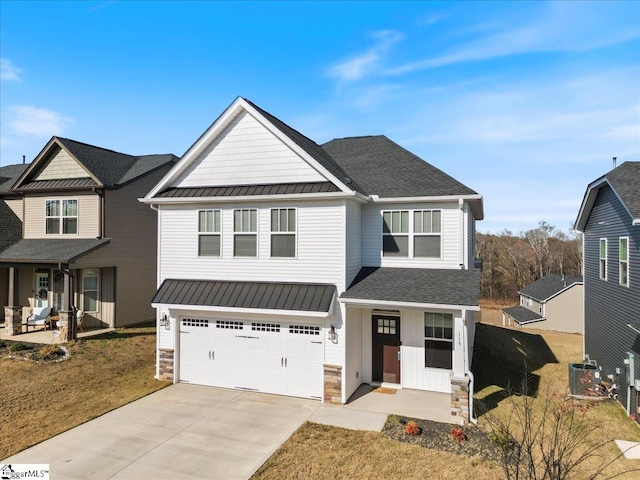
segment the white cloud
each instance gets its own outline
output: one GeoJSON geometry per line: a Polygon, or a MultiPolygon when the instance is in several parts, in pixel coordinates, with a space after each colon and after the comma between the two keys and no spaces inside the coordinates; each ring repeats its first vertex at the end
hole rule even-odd
{"type": "Polygon", "coordinates": [[[9,59],[1,58],[0,61],[0,80],[16,81],[20,81],[20,74],[24,71],[16,67],[9,59]]]}
{"type": "Polygon", "coordinates": [[[329,68],[328,75],[343,81],[352,81],[359,80],[374,71],[380,67],[380,63],[394,45],[404,37],[401,33],[391,30],[375,31],[371,35],[374,40],[374,45],[364,52],[329,68]]]}
{"type": "Polygon", "coordinates": [[[67,125],[74,120],[50,110],[33,106],[23,105],[14,105],[6,108],[6,112],[3,116],[3,121],[9,129],[9,133],[13,135],[27,135],[45,138],[55,135],[60,135],[64,130],[67,125]]]}

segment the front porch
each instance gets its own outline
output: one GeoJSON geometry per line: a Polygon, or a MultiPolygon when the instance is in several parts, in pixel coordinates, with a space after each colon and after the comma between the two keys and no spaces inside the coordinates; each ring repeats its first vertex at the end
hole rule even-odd
{"type": "MultiPolygon", "coordinates": [[[[32,343],[37,344],[51,344],[64,343],[60,335],[53,334],[56,330],[45,330],[42,328],[17,335],[8,335],[5,329],[4,323],[0,325],[0,340],[8,340],[16,342],[32,343]]],[[[87,329],[83,332],[78,332],[77,337],[79,340],[88,338],[114,331],[114,328],[90,328],[92,329],[87,329]]]]}

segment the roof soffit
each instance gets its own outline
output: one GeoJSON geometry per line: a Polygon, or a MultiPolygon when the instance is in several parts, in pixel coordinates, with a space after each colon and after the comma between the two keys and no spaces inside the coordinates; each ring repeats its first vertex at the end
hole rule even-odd
{"type": "Polygon", "coordinates": [[[271,133],[282,142],[320,174],[340,188],[344,193],[351,193],[352,189],[348,188],[345,184],[333,175],[266,118],[248,102],[243,97],[238,97],[198,139],[187,151],[176,165],[148,194],[145,198],[151,198],[167,188],[172,186],[187,172],[188,168],[202,156],[207,149],[243,111],[249,114],[254,118],[271,133]]]}

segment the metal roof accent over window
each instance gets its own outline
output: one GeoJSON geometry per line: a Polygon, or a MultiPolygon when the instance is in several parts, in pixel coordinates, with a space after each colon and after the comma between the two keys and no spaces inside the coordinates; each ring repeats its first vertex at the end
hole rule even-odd
{"type": "Polygon", "coordinates": [[[88,177],[84,178],[78,178],[55,180],[45,180],[35,181],[23,184],[16,190],[28,190],[61,189],[70,188],[70,189],[82,187],[90,187],[97,186],[97,183],[92,179],[88,177]]]}
{"type": "Polygon", "coordinates": [[[184,280],[166,279],[159,288],[152,300],[153,304],[224,307],[298,311],[307,312],[329,312],[336,289],[334,285],[297,283],[251,282],[184,280]]]}
{"type": "Polygon", "coordinates": [[[221,186],[215,187],[179,188],[173,188],[156,195],[156,197],[163,198],[206,197],[250,196],[263,195],[281,195],[338,192],[341,190],[331,182],[316,182],[314,183],[303,183],[260,185],[221,186]]]}

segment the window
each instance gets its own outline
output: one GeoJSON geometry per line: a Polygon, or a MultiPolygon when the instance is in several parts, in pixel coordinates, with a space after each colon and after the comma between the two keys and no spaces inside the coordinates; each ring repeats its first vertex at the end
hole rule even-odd
{"type": "Polygon", "coordinates": [[[408,247],[409,243],[409,211],[389,211],[383,213],[383,256],[396,257],[409,257],[408,247]]]}
{"type": "Polygon", "coordinates": [[[78,222],[78,200],[46,200],[45,211],[46,234],[77,234],[78,222]]]}
{"type": "Polygon", "coordinates": [[[234,211],[234,257],[257,257],[257,209],[238,209],[234,211]]]}
{"type": "Polygon", "coordinates": [[[271,209],[271,257],[296,257],[296,210],[292,208],[271,209]]]}
{"type": "Polygon", "coordinates": [[[379,334],[392,335],[396,335],[400,333],[397,330],[397,319],[389,318],[378,318],[377,323],[377,333],[379,334]]]}
{"type": "Polygon", "coordinates": [[[198,256],[208,256],[221,257],[221,210],[202,210],[198,212],[199,217],[198,222],[198,256]]]}
{"type": "Polygon", "coordinates": [[[442,212],[439,210],[427,210],[423,211],[414,211],[414,257],[441,258],[441,220],[442,212]]]}
{"type": "Polygon", "coordinates": [[[599,244],[599,273],[600,279],[607,280],[607,239],[600,239],[599,244]]]}
{"type": "Polygon", "coordinates": [[[448,369],[452,369],[453,335],[453,314],[425,312],[424,320],[425,334],[425,367],[448,369]]]}
{"type": "Polygon", "coordinates": [[[619,240],[619,284],[627,287],[629,286],[628,265],[628,237],[620,237],[619,240]]]}
{"type": "Polygon", "coordinates": [[[82,279],[83,301],[83,310],[86,312],[98,312],[98,288],[99,282],[98,278],[99,274],[99,269],[84,269],[82,279]]]}

